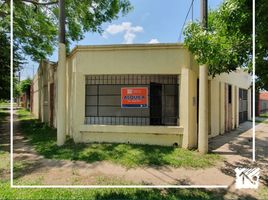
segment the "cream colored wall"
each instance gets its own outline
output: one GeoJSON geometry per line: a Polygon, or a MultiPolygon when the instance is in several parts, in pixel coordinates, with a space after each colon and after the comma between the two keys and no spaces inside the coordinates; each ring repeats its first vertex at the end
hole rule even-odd
{"type": "MultiPolygon", "coordinates": [[[[74,138],[75,142],[96,141],[101,142],[101,138],[98,134],[91,132],[83,131],[80,127],[84,125],[85,111],[85,75],[118,74],[177,74],[180,78],[180,98],[179,103],[180,119],[178,123],[184,130],[181,140],[182,145],[189,148],[197,146],[197,89],[196,87],[198,75],[198,66],[193,57],[183,46],[176,44],[157,44],[155,45],[124,45],[90,46],[78,46],[72,52],[67,61],[67,89],[66,87],[67,99],[67,134],[74,138]]],[[[251,77],[245,72],[239,71],[226,74],[222,74],[211,79],[210,90],[211,96],[209,108],[210,114],[211,137],[224,133],[225,129],[224,125],[225,121],[225,83],[232,84],[233,99],[234,105],[232,109],[233,117],[233,129],[238,125],[238,89],[241,88],[247,89],[251,83],[251,77]]],[[[106,141],[113,139],[118,141],[119,136],[115,132],[110,134],[106,134],[101,137],[106,141]]],[[[130,137],[132,142],[137,142],[141,136],[136,133],[125,137],[124,141],[130,137]]]]}
{"type": "MultiPolygon", "coordinates": [[[[211,115],[210,121],[211,127],[211,133],[210,137],[213,137],[217,135],[225,133],[225,115],[227,114],[225,111],[225,85],[229,83],[232,87],[232,128],[234,129],[239,126],[239,88],[248,89],[251,85],[252,77],[248,73],[241,70],[237,70],[236,72],[232,72],[228,74],[226,73],[219,75],[214,78],[211,78],[211,103],[209,108],[211,115]]],[[[252,103],[248,102],[248,106],[250,110],[251,104],[252,103]]]]}
{"type": "Polygon", "coordinates": [[[211,125],[211,136],[213,136],[217,134],[219,134],[220,130],[221,123],[220,120],[222,116],[220,115],[221,103],[222,98],[220,98],[221,92],[220,88],[221,86],[219,81],[215,79],[212,79],[211,82],[209,90],[210,88],[211,97],[210,95],[211,100],[211,104],[209,104],[210,120],[209,124],[211,125]],[[217,118],[217,120],[214,119],[217,118]],[[216,102],[218,103],[215,103],[216,102]]]}
{"type": "Polygon", "coordinates": [[[33,99],[32,112],[34,116],[38,118],[39,114],[39,90],[38,83],[39,79],[37,74],[36,74],[33,79],[32,83],[33,91],[33,99]]]}
{"type": "MultiPolygon", "coordinates": [[[[74,138],[75,142],[96,141],[101,142],[100,136],[93,133],[85,133],[85,131],[81,130],[81,126],[84,125],[85,113],[85,75],[112,74],[180,74],[182,68],[190,68],[190,55],[187,50],[180,45],[176,44],[157,44],[155,45],[124,45],[102,46],[92,46],[78,47],[73,51],[68,59],[68,69],[72,69],[68,74],[68,83],[70,87],[68,90],[68,101],[71,106],[68,111],[69,115],[68,119],[69,125],[67,129],[70,135],[74,138]]],[[[135,143],[141,143],[140,141],[151,144],[156,144],[171,145],[176,142],[181,146],[181,134],[173,135],[166,138],[163,135],[155,138],[153,133],[141,136],[143,133],[138,131],[134,133],[130,133],[121,137],[124,141],[129,140],[135,143]]],[[[102,137],[103,140],[113,142],[119,142],[121,136],[113,134],[107,134],[102,137]]],[[[166,133],[167,128],[163,127],[163,133],[166,133]]],[[[125,126],[126,130],[129,127],[125,126]]],[[[85,126],[90,127],[90,125],[86,125],[85,126]]]]}
{"type": "Polygon", "coordinates": [[[179,74],[182,67],[190,67],[190,55],[186,49],[182,45],[174,44],[157,44],[155,45],[124,45],[102,46],[89,46],[79,47],[75,49],[72,55],[76,57],[76,71],[85,74],[179,74]]]}
{"type": "Polygon", "coordinates": [[[182,145],[185,148],[190,148],[197,147],[197,86],[197,77],[196,73],[188,68],[182,68],[181,72],[180,93],[179,97],[180,99],[179,109],[180,113],[180,124],[184,129],[182,145]]]}
{"type": "Polygon", "coordinates": [[[126,143],[147,144],[154,145],[158,145],[171,146],[175,144],[179,146],[182,144],[183,128],[179,127],[148,126],[125,126],[113,125],[115,126],[107,125],[84,125],[80,127],[81,135],[81,142],[103,142],[126,143]]]}
{"type": "Polygon", "coordinates": [[[47,61],[41,61],[37,72],[33,80],[33,114],[43,122],[49,122],[49,117],[50,97],[49,99],[50,89],[49,87],[51,82],[52,84],[54,80],[54,69],[52,65],[47,61]]]}
{"type": "Polygon", "coordinates": [[[214,79],[215,79],[221,82],[227,83],[233,85],[234,85],[240,88],[247,89],[251,86],[252,81],[252,77],[246,72],[245,72],[242,70],[238,70],[235,72],[230,72],[229,74],[225,73],[222,74],[215,77],[214,79]]]}

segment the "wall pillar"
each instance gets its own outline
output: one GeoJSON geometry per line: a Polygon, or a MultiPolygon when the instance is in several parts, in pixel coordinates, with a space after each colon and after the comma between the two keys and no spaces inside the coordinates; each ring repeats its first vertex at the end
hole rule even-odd
{"type": "Polygon", "coordinates": [[[183,136],[182,147],[188,149],[197,147],[197,78],[194,72],[191,70],[187,68],[182,68],[181,73],[180,95],[180,125],[183,126],[184,131],[183,132],[183,136]]]}
{"type": "Polygon", "coordinates": [[[198,149],[200,153],[204,154],[208,152],[208,66],[206,65],[201,65],[199,68],[199,120],[198,145],[198,149]]]}
{"type": "Polygon", "coordinates": [[[57,122],[57,145],[60,146],[64,144],[66,136],[65,134],[66,128],[65,130],[66,124],[65,120],[66,118],[66,71],[66,48],[65,44],[61,43],[59,43],[59,51],[57,73],[57,122]]]}
{"type": "Polygon", "coordinates": [[[251,91],[252,91],[250,87],[248,90],[248,106],[247,104],[248,108],[248,120],[252,120],[251,112],[252,110],[251,111],[252,107],[252,95],[251,97],[252,93],[251,91]]]}
{"type": "Polygon", "coordinates": [[[73,128],[73,136],[72,134],[75,143],[83,142],[82,134],[80,128],[81,130],[81,125],[84,125],[85,115],[85,75],[80,72],[77,72],[77,71],[73,73],[73,82],[74,80],[73,87],[73,103],[72,107],[74,110],[72,114],[73,116],[72,120],[73,120],[72,124],[73,128]]]}
{"type": "Polygon", "coordinates": [[[239,127],[239,89],[236,85],[235,87],[235,94],[236,92],[235,96],[236,110],[235,109],[236,115],[235,114],[236,117],[235,122],[236,128],[239,127]]]}

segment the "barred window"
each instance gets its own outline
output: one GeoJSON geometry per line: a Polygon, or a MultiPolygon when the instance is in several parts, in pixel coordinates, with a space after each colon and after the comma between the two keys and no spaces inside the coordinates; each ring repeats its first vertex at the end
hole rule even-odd
{"type": "Polygon", "coordinates": [[[90,124],[124,125],[178,125],[178,98],[179,89],[178,84],[178,75],[88,75],[86,78],[86,88],[85,123],[90,124]],[[121,88],[126,88],[131,86],[132,88],[141,87],[148,89],[148,107],[140,108],[127,108],[121,107],[121,88]]]}
{"type": "Polygon", "coordinates": [[[240,87],[239,92],[239,123],[240,123],[244,122],[248,120],[248,91],[245,89],[241,89],[240,87]]]}

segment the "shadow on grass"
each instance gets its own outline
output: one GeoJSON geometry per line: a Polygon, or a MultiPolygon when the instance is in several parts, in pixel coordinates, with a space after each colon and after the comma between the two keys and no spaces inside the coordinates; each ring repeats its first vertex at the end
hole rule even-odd
{"type": "Polygon", "coordinates": [[[3,112],[2,108],[1,110],[0,108],[0,125],[5,122],[7,122],[6,117],[8,117],[10,114],[7,112],[3,112]]]}
{"type": "MultiPolygon", "coordinates": [[[[221,160],[220,155],[214,154],[200,155],[195,151],[191,151],[180,148],[148,145],[122,144],[108,144],[104,143],[100,144],[95,143],[93,144],[75,144],[72,139],[68,139],[64,146],[58,147],[56,143],[56,129],[51,128],[35,119],[27,119],[25,120],[21,120],[21,131],[34,147],[37,152],[47,158],[55,159],[81,160],[90,163],[98,161],[102,161],[106,160],[115,163],[120,164],[126,167],[151,166],[159,167],[167,165],[174,166],[174,167],[201,168],[209,167],[215,165],[217,161],[221,160]]],[[[26,114],[22,119],[27,116],[26,114]]]]}
{"type": "MultiPolygon", "coordinates": [[[[136,189],[138,188],[132,189],[121,189],[117,188],[113,189],[80,189],[11,189],[9,183],[0,183],[0,198],[9,199],[16,199],[18,196],[21,199],[75,199],[80,198],[78,199],[107,200],[119,199],[130,200],[138,200],[142,199],[151,200],[215,200],[213,199],[221,200],[226,199],[225,197],[227,193],[227,189],[215,189],[211,190],[205,189],[136,189]]],[[[231,197],[236,197],[235,199],[251,200],[255,200],[255,198],[249,195],[241,194],[238,196],[231,193],[231,197]]]]}

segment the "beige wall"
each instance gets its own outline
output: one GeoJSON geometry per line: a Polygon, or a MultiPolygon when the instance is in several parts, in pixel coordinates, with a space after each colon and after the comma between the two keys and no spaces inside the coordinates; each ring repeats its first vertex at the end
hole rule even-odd
{"type": "Polygon", "coordinates": [[[171,126],[172,127],[154,126],[131,126],[109,125],[103,126],[95,125],[84,125],[80,127],[81,135],[81,140],[84,142],[98,142],[133,143],[142,144],[159,145],[168,146],[177,145],[181,146],[183,133],[183,128],[171,126]]]}
{"type": "MultiPolygon", "coordinates": [[[[33,108],[32,106],[33,111],[32,111],[35,116],[39,118],[42,122],[46,122],[46,123],[50,122],[50,117],[49,113],[50,103],[50,84],[54,82],[55,65],[47,61],[41,61],[37,72],[35,76],[34,77],[32,84],[33,84],[33,108]]],[[[55,118],[56,113],[54,111],[54,120],[55,118]]],[[[55,125],[55,120],[53,123],[54,127],[55,125]]],[[[54,110],[56,110],[55,107],[54,110]]]]}
{"type": "MultiPolygon", "coordinates": [[[[77,46],[71,53],[67,59],[66,66],[66,133],[73,138],[75,142],[125,142],[149,144],[171,145],[175,143],[186,148],[197,147],[197,84],[199,69],[191,54],[182,45],[176,44],[146,44],[144,45],[121,45],[87,46],[77,46]],[[159,74],[166,75],[170,74],[179,76],[179,114],[178,125],[174,127],[177,131],[173,134],[169,134],[170,130],[168,127],[158,127],[154,128],[149,126],[141,127],[120,126],[120,132],[117,126],[99,125],[85,125],[85,75],[102,75],[106,74],[159,74]],[[161,134],[156,134],[156,130],[161,130],[161,134]],[[150,130],[146,132],[146,128],[150,130]]],[[[239,123],[238,116],[238,94],[239,88],[249,89],[251,82],[251,77],[245,72],[238,70],[239,71],[210,78],[209,91],[210,89],[210,103],[209,108],[210,116],[209,121],[211,137],[224,133],[225,129],[225,83],[232,84],[232,101],[234,105],[232,109],[232,122],[233,128],[237,127],[239,123]]],[[[40,69],[34,80],[34,87],[36,92],[34,95],[35,102],[33,112],[43,120],[47,120],[44,102],[47,98],[49,107],[49,99],[44,92],[45,84],[49,85],[52,81],[56,82],[54,77],[51,74],[51,70],[41,73],[41,70],[50,69],[47,64],[45,69],[43,64],[40,69]]],[[[54,117],[54,125],[56,125],[56,117],[54,117]]],[[[55,92],[57,87],[55,84],[55,92]]],[[[55,103],[57,98],[55,95],[55,103]]]]}
{"type": "MultiPolygon", "coordinates": [[[[211,90],[211,103],[209,106],[209,111],[211,115],[210,119],[211,129],[211,133],[210,137],[213,137],[217,135],[225,133],[225,118],[227,113],[225,111],[225,105],[226,101],[225,94],[225,85],[230,84],[232,88],[232,114],[231,118],[232,122],[232,128],[234,129],[239,126],[239,88],[248,89],[250,88],[252,79],[248,73],[238,69],[236,72],[232,72],[228,74],[226,73],[219,75],[214,78],[211,78],[211,85],[209,89],[211,90]]],[[[251,105],[251,101],[248,101],[248,106],[250,110],[251,105]]]]}
{"type": "Polygon", "coordinates": [[[33,94],[32,100],[33,98],[32,112],[34,115],[34,116],[38,118],[39,116],[39,94],[38,79],[39,81],[38,76],[38,74],[36,74],[33,79],[32,84],[33,89],[32,92],[33,90],[32,96],[33,94]]]}
{"type": "MultiPolygon", "coordinates": [[[[190,68],[190,55],[183,46],[175,44],[157,45],[125,45],[103,46],[94,46],[82,47],[78,46],[72,53],[68,61],[68,70],[69,68],[68,79],[71,81],[69,90],[68,100],[72,106],[70,107],[68,112],[70,113],[68,131],[73,137],[76,142],[90,141],[90,140],[84,130],[83,132],[80,127],[84,124],[85,112],[85,75],[112,74],[170,74],[179,75],[182,68],[190,68]]],[[[150,142],[160,144],[170,145],[176,142],[181,146],[181,136],[177,135],[169,136],[167,141],[163,140],[163,136],[147,134],[146,137],[151,138],[151,141],[160,141],[158,142],[150,142]],[[170,141],[174,139],[173,143],[170,141]]],[[[136,143],[141,140],[141,135],[130,133],[129,132],[124,140],[128,139],[131,143],[136,143]]],[[[90,133],[91,136],[97,140],[93,133],[90,133]]],[[[167,128],[163,127],[163,134],[167,128]]],[[[102,140],[107,141],[103,138],[109,135],[104,135],[102,140]]],[[[122,136],[118,136],[117,141],[122,136]]],[[[180,83],[184,85],[186,83],[182,82],[180,83]]],[[[104,125],[100,125],[99,127],[106,126],[104,125]]],[[[123,129],[128,128],[126,125],[123,129]]],[[[141,129],[139,133],[143,133],[141,129]]],[[[85,125],[89,127],[91,125],[85,125]]],[[[145,141],[145,135],[143,137],[145,141]]]]}
{"type": "Polygon", "coordinates": [[[197,75],[194,71],[189,69],[190,68],[182,68],[181,73],[180,92],[179,96],[180,100],[179,108],[180,114],[180,125],[184,128],[182,146],[185,148],[190,148],[197,147],[197,86],[197,75]]]}

